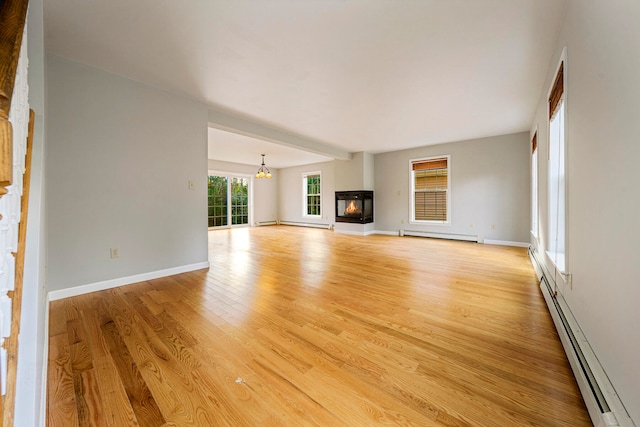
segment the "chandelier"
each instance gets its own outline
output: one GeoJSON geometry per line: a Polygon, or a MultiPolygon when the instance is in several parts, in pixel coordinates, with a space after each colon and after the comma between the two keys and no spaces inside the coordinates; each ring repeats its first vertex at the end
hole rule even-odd
{"type": "Polygon", "coordinates": [[[272,175],[268,167],[265,166],[265,154],[262,154],[262,163],[255,176],[257,178],[264,178],[264,177],[268,178],[272,178],[272,175]]]}

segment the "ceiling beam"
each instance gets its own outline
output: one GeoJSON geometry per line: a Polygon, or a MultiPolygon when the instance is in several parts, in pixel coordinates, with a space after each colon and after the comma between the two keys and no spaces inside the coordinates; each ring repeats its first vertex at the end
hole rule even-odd
{"type": "Polygon", "coordinates": [[[218,129],[271,142],[313,153],[328,156],[340,160],[351,160],[351,153],[340,148],[266,125],[218,111],[218,110],[209,109],[208,114],[208,126],[218,129]]]}

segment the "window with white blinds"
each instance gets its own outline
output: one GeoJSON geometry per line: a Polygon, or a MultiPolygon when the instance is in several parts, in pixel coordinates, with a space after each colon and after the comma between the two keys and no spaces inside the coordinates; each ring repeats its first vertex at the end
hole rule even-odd
{"type": "Polygon", "coordinates": [[[411,215],[411,222],[417,222],[448,223],[450,216],[450,176],[449,172],[450,168],[450,156],[443,156],[421,159],[411,160],[411,185],[412,199],[411,206],[412,210],[411,215]]]}
{"type": "Polygon", "coordinates": [[[534,236],[538,237],[538,161],[537,138],[537,132],[536,130],[531,142],[532,149],[531,162],[531,209],[532,207],[531,216],[531,230],[534,236]]]}
{"type": "Polygon", "coordinates": [[[548,233],[547,254],[560,272],[566,271],[566,249],[565,245],[566,235],[566,168],[565,157],[566,145],[565,125],[566,103],[564,61],[560,62],[556,77],[549,95],[549,142],[548,165],[548,233]]]}

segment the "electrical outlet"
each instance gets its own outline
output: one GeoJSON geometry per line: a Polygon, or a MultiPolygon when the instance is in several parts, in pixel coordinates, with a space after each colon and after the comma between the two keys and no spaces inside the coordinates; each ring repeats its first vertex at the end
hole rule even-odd
{"type": "Polygon", "coordinates": [[[112,259],[119,258],[119,249],[117,248],[110,248],[110,256],[112,259]]]}
{"type": "Polygon", "coordinates": [[[496,225],[494,224],[491,225],[491,230],[496,230],[496,225]]]}
{"type": "Polygon", "coordinates": [[[474,224],[472,223],[471,222],[469,226],[471,230],[472,229],[474,228],[474,224]]]}
{"type": "Polygon", "coordinates": [[[189,190],[193,190],[194,188],[194,182],[193,180],[189,180],[188,182],[188,186],[189,190]]]}

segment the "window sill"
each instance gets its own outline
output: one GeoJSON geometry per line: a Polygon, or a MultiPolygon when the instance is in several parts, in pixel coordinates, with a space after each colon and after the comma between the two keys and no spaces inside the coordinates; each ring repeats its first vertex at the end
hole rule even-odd
{"type": "Polygon", "coordinates": [[[549,251],[546,251],[546,254],[549,259],[556,269],[561,273],[566,273],[565,253],[557,253],[549,251]]]}
{"type": "Polygon", "coordinates": [[[421,221],[411,220],[410,219],[409,224],[418,225],[427,225],[446,226],[451,226],[451,222],[435,221],[421,221]]]}

